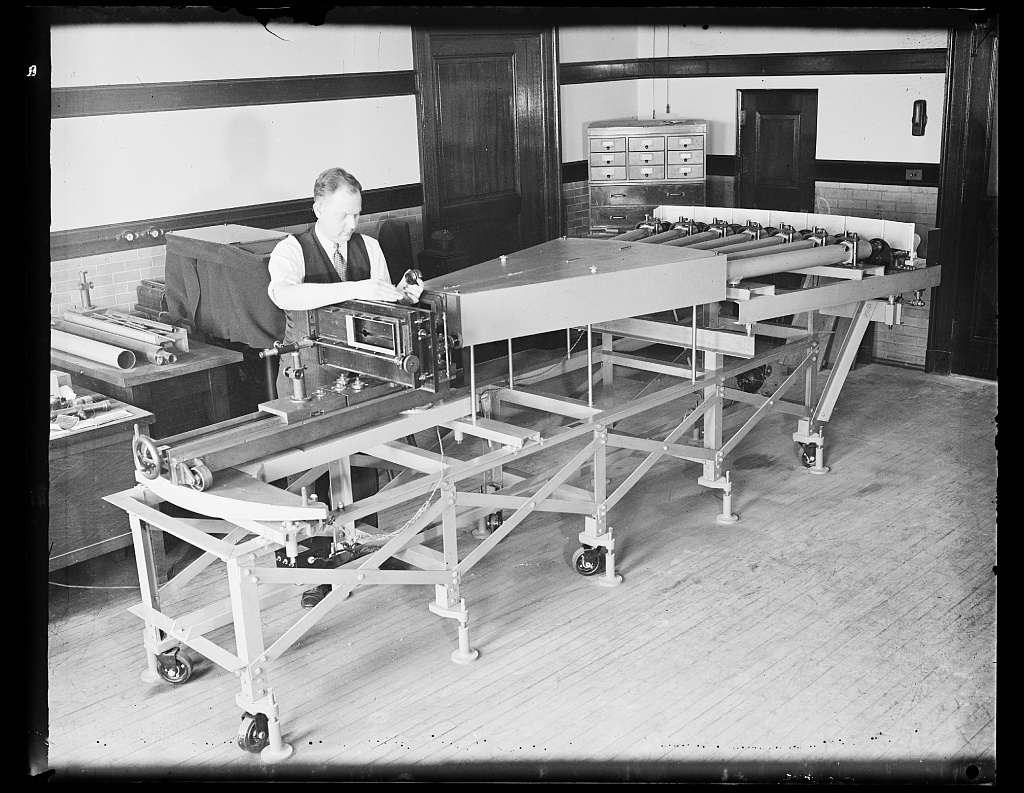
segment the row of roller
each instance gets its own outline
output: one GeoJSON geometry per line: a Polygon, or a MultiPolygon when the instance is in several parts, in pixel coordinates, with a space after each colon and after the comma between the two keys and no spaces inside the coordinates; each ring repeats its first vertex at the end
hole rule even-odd
{"type": "Polygon", "coordinates": [[[684,218],[673,224],[648,218],[631,231],[612,237],[618,241],[631,241],[713,251],[718,254],[728,254],[727,279],[730,284],[756,277],[829,265],[893,267],[895,253],[883,239],[862,240],[855,234],[837,236],[828,234],[824,229],[797,230],[790,226],[765,227],[753,222],[742,225],[716,220],[711,223],[704,223],[684,218]]]}

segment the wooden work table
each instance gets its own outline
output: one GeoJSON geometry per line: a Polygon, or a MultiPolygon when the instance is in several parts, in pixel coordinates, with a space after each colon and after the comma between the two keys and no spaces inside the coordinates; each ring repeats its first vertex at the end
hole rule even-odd
{"type": "Polygon", "coordinates": [[[52,349],[50,353],[50,367],[69,373],[76,390],[87,389],[151,412],[155,419],[150,431],[152,438],[163,438],[231,418],[226,367],[238,364],[243,360],[243,353],[190,340],[189,352],[179,354],[177,363],[161,365],[141,361],[131,369],[123,370],[52,349]]]}
{"type": "MultiPolygon", "coordinates": [[[[55,570],[132,545],[130,525],[124,513],[103,500],[103,496],[133,486],[135,467],[131,442],[136,424],[144,431],[154,420],[153,413],[117,400],[110,400],[112,404],[107,414],[124,411],[129,415],[91,426],[89,421],[67,432],[51,433],[49,441],[49,571],[55,570]]],[[[164,572],[162,535],[153,544],[161,577],[164,572]]],[[[103,395],[76,388],[76,395],[102,399],[103,395]]]]}

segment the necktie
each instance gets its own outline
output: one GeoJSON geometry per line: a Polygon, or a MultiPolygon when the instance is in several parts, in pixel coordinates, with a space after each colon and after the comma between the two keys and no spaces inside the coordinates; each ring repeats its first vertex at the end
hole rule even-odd
{"type": "Polygon", "coordinates": [[[339,275],[342,281],[346,281],[346,275],[347,267],[344,255],[340,251],[340,244],[336,243],[334,248],[333,259],[333,264],[339,275]]]}

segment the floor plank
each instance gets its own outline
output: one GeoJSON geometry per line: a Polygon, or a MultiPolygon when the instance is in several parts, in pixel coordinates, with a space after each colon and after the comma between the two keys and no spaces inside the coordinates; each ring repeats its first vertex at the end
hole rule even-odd
{"type": "MultiPolygon", "coordinates": [[[[298,641],[271,669],[286,738],[295,748],[294,758],[273,768],[235,746],[237,684],[229,673],[196,656],[196,673],[185,686],[143,684],[142,623],[125,610],[137,601],[133,559],[103,559],[51,575],[48,642],[49,763],[58,778],[123,778],[468,779],[721,779],[724,773],[784,780],[836,772],[871,780],[880,768],[952,779],[973,763],[987,775],[995,765],[995,384],[874,365],[854,370],[826,432],[827,476],[814,476],[800,466],[790,417],[769,415],[729,457],[737,525],[716,524],[722,494],[697,486],[700,466],[664,459],[611,512],[623,585],[607,589],[569,569],[582,521],[573,516],[531,515],[462,581],[478,661],[463,667],[448,660],[457,643],[456,624],[428,612],[433,587],[362,587],[298,641]]],[[[171,611],[226,597],[221,568],[213,566],[197,578],[171,611]]],[[[290,625],[300,612],[296,596],[263,614],[267,644],[290,625]]],[[[657,426],[665,435],[681,418],[670,408],[619,424],[624,432],[657,426]]],[[[624,455],[608,467],[614,487],[643,457],[624,455]]],[[[417,504],[382,514],[382,526],[402,525],[417,504]]],[[[448,438],[444,454],[464,458],[477,450],[448,438]]],[[[228,625],[211,636],[233,650],[233,631],[228,625]]],[[[727,435],[747,414],[730,411],[727,435]]],[[[621,388],[642,389],[645,381],[622,378],[621,388]]],[[[477,542],[466,533],[459,537],[463,553],[477,542]]],[[[526,459],[527,473],[548,462],[526,459]]],[[[568,459],[568,443],[550,459],[568,459]]],[[[424,449],[437,440],[421,434],[424,449]]]]}

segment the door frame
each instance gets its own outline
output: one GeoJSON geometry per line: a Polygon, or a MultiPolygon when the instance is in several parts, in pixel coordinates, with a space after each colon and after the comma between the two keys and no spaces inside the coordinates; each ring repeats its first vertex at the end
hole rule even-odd
{"type": "Polygon", "coordinates": [[[998,64],[992,33],[998,30],[998,13],[987,18],[972,19],[949,29],[936,226],[941,233],[939,251],[928,250],[929,263],[936,259],[943,269],[942,284],[932,290],[925,367],[926,372],[944,374],[966,374],[969,368],[968,354],[973,324],[973,305],[974,285],[980,263],[978,232],[988,197],[991,135],[992,86],[998,64]]]}
{"type": "Polygon", "coordinates": [[[439,229],[439,192],[434,159],[425,153],[437,149],[437,133],[432,112],[428,112],[424,97],[433,95],[430,41],[431,35],[478,37],[487,35],[506,37],[522,34],[539,35],[541,45],[540,73],[530,77],[541,89],[545,121],[542,184],[542,196],[523,196],[524,200],[540,199],[544,203],[543,210],[545,242],[562,234],[562,199],[557,30],[554,25],[531,27],[522,26],[493,28],[413,26],[412,43],[416,90],[419,158],[423,193],[423,239],[426,246],[432,233],[439,229]]]}

